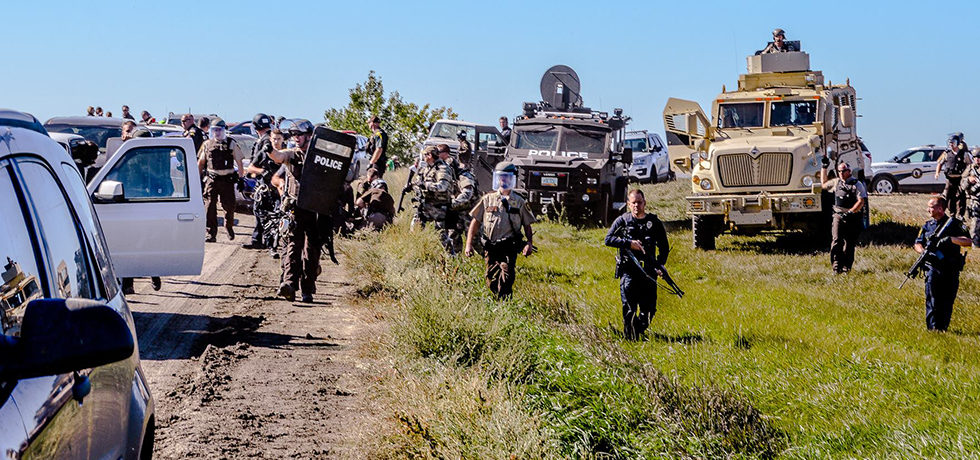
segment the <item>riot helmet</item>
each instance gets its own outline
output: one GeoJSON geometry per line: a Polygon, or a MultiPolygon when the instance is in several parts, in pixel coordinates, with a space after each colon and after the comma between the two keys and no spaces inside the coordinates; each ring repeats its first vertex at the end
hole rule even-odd
{"type": "Polygon", "coordinates": [[[460,129],[457,134],[457,138],[460,140],[466,140],[467,135],[465,129],[460,129]]]}
{"type": "Polygon", "coordinates": [[[226,123],[222,120],[218,120],[218,121],[210,125],[208,129],[209,137],[216,140],[220,142],[225,140],[227,136],[226,129],[226,123]]]}
{"type": "Polygon", "coordinates": [[[258,113],[253,117],[252,122],[254,129],[259,130],[267,129],[271,128],[272,124],[272,119],[267,115],[263,113],[258,113]]]}
{"type": "Polygon", "coordinates": [[[382,179],[375,179],[375,180],[371,182],[370,186],[372,187],[370,188],[375,188],[387,190],[387,182],[382,179]]]}
{"type": "Polygon", "coordinates": [[[964,136],[962,132],[953,132],[955,133],[950,133],[948,139],[948,143],[951,144],[956,145],[964,141],[964,136]]]}
{"type": "Polygon", "coordinates": [[[495,190],[509,190],[515,187],[516,181],[517,168],[512,162],[501,162],[496,165],[492,180],[492,188],[495,190]]]}
{"type": "Polygon", "coordinates": [[[305,119],[298,119],[291,124],[288,129],[290,135],[293,136],[306,134],[310,134],[313,132],[314,128],[313,124],[309,121],[305,119]]]}

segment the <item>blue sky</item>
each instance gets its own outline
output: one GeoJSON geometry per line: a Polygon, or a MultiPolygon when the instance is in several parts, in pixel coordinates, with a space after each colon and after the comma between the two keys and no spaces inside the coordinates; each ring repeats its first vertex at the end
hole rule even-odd
{"type": "Polygon", "coordinates": [[[745,68],[745,57],[769,41],[771,28],[782,27],[811,54],[811,66],[836,83],[848,78],[858,92],[859,131],[877,159],[885,159],[908,145],[944,142],[946,133],[962,130],[971,144],[980,144],[978,35],[980,31],[980,5],[966,2],[630,2],[507,2],[235,2],[169,3],[128,0],[112,2],[5,2],[3,36],[2,106],[31,112],[43,121],[51,116],[83,114],[85,107],[96,104],[119,115],[122,103],[161,116],[170,111],[214,112],[231,121],[250,118],[257,111],[321,121],[324,109],[345,105],[349,89],[375,69],[388,90],[398,90],[408,101],[453,107],[466,120],[493,123],[499,115],[515,116],[524,101],[537,101],[540,75],[553,64],[568,64],[579,73],[585,105],[604,110],[621,107],[634,118],[630,128],[663,131],[661,112],[668,96],[697,100],[706,107],[723,84],[732,89],[745,68]]]}

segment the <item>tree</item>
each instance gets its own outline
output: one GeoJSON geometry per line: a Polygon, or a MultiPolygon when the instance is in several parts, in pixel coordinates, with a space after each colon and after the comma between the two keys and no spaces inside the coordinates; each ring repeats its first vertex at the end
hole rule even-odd
{"type": "Polygon", "coordinates": [[[383,127],[389,135],[388,157],[396,157],[403,163],[412,162],[417,154],[417,148],[428,135],[428,130],[432,123],[441,118],[455,119],[459,116],[449,107],[430,108],[430,104],[426,104],[421,107],[414,103],[405,102],[397,91],[393,91],[386,97],[381,79],[371,70],[366,81],[358,84],[350,90],[350,100],[347,106],[341,109],[332,108],[325,111],[324,117],[328,126],[336,130],[352,130],[359,133],[370,134],[367,121],[370,116],[376,115],[381,118],[383,127]]]}

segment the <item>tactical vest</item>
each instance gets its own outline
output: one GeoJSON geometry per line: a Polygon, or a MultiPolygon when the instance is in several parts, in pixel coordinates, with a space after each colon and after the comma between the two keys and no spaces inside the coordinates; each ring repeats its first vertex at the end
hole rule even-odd
{"type": "Polygon", "coordinates": [[[480,199],[480,195],[478,189],[478,184],[476,178],[470,170],[463,170],[459,172],[458,185],[458,193],[463,193],[468,187],[472,187],[472,192],[470,193],[469,200],[463,203],[458,203],[459,207],[467,209],[472,209],[480,199]]]}
{"type": "Polygon", "coordinates": [[[449,188],[444,192],[440,192],[425,190],[423,193],[423,199],[431,204],[445,204],[450,202],[452,198],[452,192],[454,188],[454,180],[453,175],[449,166],[440,160],[436,163],[426,169],[423,178],[423,184],[428,183],[437,183],[446,180],[449,184],[449,188]]]}
{"type": "Polygon", "coordinates": [[[212,171],[227,170],[234,168],[234,160],[233,147],[231,141],[227,139],[224,141],[211,140],[207,150],[208,154],[208,169],[212,171]]]}
{"type": "Polygon", "coordinates": [[[852,208],[858,202],[858,190],[856,185],[858,182],[857,178],[852,177],[846,181],[839,180],[834,193],[835,203],[835,207],[845,210],[852,208]]]}
{"type": "Polygon", "coordinates": [[[966,168],[967,164],[966,159],[966,151],[962,149],[958,149],[957,151],[947,151],[946,153],[944,165],[943,169],[947,177],[956,178],[961,177],[963,172],[966,168]]]}

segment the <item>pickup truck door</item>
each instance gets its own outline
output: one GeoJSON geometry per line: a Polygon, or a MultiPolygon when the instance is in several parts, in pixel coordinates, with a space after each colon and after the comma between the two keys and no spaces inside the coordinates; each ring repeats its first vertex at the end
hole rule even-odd
{"type": "Polygon", "coordinates": [[[663,112],[668,153],[670,158],[670,162],[683,172],[690,172],[692,168],[692,156],[701,151],[707,152],[708,142],[698,142],[710,138],[709,133],[711,128],[708,119],[698,103],[691,101],[674,98],[669,98],[663,112]]]}
{"type": "Polygon", "coordinates": [[[114,268],[118,277],[131,277],[199,275],[203,266],[205,229],[201,184],[193,140],[185,138],[136,138],[124,142],[107,160],[105,165],[87,185],[106,238],[114,268]]]}

